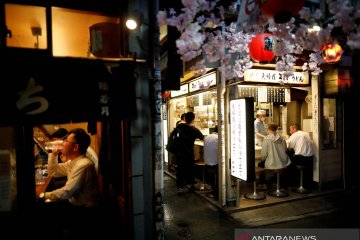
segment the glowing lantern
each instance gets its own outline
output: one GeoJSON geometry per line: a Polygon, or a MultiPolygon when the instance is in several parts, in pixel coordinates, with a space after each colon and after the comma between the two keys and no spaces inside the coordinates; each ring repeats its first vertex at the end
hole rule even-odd
{"type": "Polygon", "coordinates": [[[275,22],[278,23],[284,23],[288,22],[291,18],[291,17],[296,15],[302,8],[305,2],[305,0],[262,0],[260,5],[262,14],[263,14],[269,17],[273,17],[275,22]]]}
{"type": "Polygon", "coordinates": [[[249,45],[249,53],[252,60],[256,62],[265,63],[269,63],[275,56],[274,52],[273,51],[273,38],[271,34],[267,33],[263,33],[253,37],[249,45]]]}
{"type": "Polygon", "coordinates": [[[166,99],[167,98],[170,96],[170,91],[164,91],[166,92],[162,93],[162,98],[166,99]]]}
{"type": "Polygon", "coordinates": [[[336,43],[332,43],[327,44],[322,48],[323,52],[323,59],[328,63],[334,63],[339,61],[342,55],[343,51],[340,45],[336,43]]]}

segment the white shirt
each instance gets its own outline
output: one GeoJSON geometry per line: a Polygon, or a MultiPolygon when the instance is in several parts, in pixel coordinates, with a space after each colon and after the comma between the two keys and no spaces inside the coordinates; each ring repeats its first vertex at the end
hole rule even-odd
{"type": "Polygon", "coordinates": [[[95,151],[96,150],[94,150],[90,147],[89,146],[86,153],[86,157],[87,157],[91,160],[92,160],[95,165],[95,168],[98,175],[98,157],[95,151]]]}
{"type": "Polygon", "coordinates": [[[268,134],[266,128],[265,123],[262,121],[258,119],[255,119],[254,124],[255,141],[255,145],[257,145],[261,146],[263,139],[260,137],[255,134],[258,133],[265,136],[268,134]]]}
{"type": "Polygon", "coordinates": [[[295,153],[293,154],[297,155],[308,156],[313,156],[314,154],[313,148],[312,141],[308,133],[300,130],[299,130],[295,132],[286,140],[287,146],[287,148],[291,148],[293,149],[295,153]]]}
{"type": "Polygon", "coordinates": [[[89,207],[98,205],[98,187],[97,176],[94,163],[88,158],[84,154],[72,160],[68,160],[67,162],[63,163],[58,163],[57,159],[57,155],[50,153],[48,160],[48,172],[51,176],[56,177],[60,177],[67,176],[67,183],[63,187],[50,192],[45,192],[45,199],[49,199],[53,201],[64,200],[68,199],[71,203],[77,206],[89,207]]]}
{"type": "Polygon", "coordinates": [[[208,166],[213,166],[218,164],[218,134],[216,133],[212,133],[204,138],[204,160],[205,164],[210,165],[208,166]]]}

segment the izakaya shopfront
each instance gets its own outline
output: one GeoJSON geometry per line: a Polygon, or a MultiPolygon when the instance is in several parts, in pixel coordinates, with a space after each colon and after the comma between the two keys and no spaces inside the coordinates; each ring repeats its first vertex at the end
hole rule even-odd
{"type": "MultiPolygon", "coordinates": [[[[184,83],[179,91],[172,91],[166,106],[168,119],[164,119],[164,145],[166,145],[167,132],[171,131],[183,112],[193,111],[196,117],[195,126],[201,130],[207,136],[215,125],[219,125],[219,172],[218,183],[220,187],[217,203],[224,207],[241,208],[304,197],[307,195],[292,193],[291,188],[297,187],[300,177],[300,172],[294,172],[294,179],[289,179],[294,185],[289,188],[289,197],[283,198],[275,198],[267,195],[264,201],[249,200],[244,197],[248,192],[253,192],[253,181],[256,177],[255,167],[260,159],[261,146],[255,146],[253,133],[255,115],[260,110],[266,113],[266,124],[274,123],[279,126],[278,131],[280,135],[289,134],[289,126],[294,123],[299,124],[302,130],[309,133],[314,143],[315,151],[312,173],[314,186],[310,194],[317,194],[324,190],[324,186],[328,183],[337,182],[339,186],[343,180],[343,175],[341,171],[343,161],[340,155],[341,151],[341,144],[338,139],[339,119],[338,103],[335,98],[325,97],[322,91],[325,75],[311,76],[303,72],[295,72],[294,76],[288,77],[274,70],[272,66],[262,65],[264,66],[246,70],[243,81],[230,83],[222,85],[220,74],[216,71],[184,83]]],[[[195,153],[195,160],[203,161],[202,154],[202,141],[196,141],[194,149],[195,153]]],[[[165,162],[171,165],[172,158],[165,152],[165,162]]],[[[202,195],[206,197],[206,190],[202,195]]]]}
{"type": "Polygon", "coordinates": [[[0,220],[4,227],[4,235],[8,230],[13,236],[17,236],[17,232],[11,231],[25,225],[29,227],[28,235],[36,236],[44,230],[42,222],[50,220],[56,225],[55,219],[48,215],[38,214],[43,206],[39,200],[39,187],[44,192],[49,190],[51,176],[45,174],[47,158],[45,143],[50,138],[50,134],[60,127],[70,130],[77,127],[82,128],[91,136],[91,147],[99,157],[99,169],[98,176],[104,202],[112,202],[112,210],[117,215],[116,220],[94,218],[94,224],[99,227],[106,222],[108,233],[113,232],[117,229],[126,227],[131,235],[134,227],[132,221],[132,209],[124,207],[130,204],[131,187],[128,180],[129,153],[130,131],[129,121],[135,118],[136,113],[135,98],[135,84],[133,73],[136,63],[132,61],[103,61],[88,59],[46,57],[40,56],[30,56],[23,54],[12,54],[7,57],[1,69],[4,75],[9,77],[2,82],[0,101],[2,116],[0,122],[0,188],[1,192],[0,209],[0,220]],[[118,197],[122,199],[123,208],[117,208],[113,193],[109,193],[107,185],[115,183],[119,185],[114,191],[118,197]],[[43,175],[39,176],[34,173],[34,169],[40,170],[43,175]],[[120,93],[123,88],[124,92],[120,93]]]}

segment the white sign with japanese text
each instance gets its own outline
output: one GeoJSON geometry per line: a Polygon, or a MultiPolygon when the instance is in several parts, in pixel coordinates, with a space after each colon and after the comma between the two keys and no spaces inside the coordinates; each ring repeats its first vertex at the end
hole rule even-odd
{"type": "Polygon", "coordinates": [[[206,75],[193,81],[189,83],[189,92],[193,92],[202,89],[206,89],[210,87],[211,86],[216,85],[216,74],[214,71],[213,73],[206,75]]]}
{"type": "Polygon", "coordinates": [[[231,124],[230,128],[231,134],[231,175],[240,179],[247,180],[247,148],[246,125],[246,104],[245,99],[239,99],[230,101],[230,118],[231,124]]]}
{"type": "Polygon", "coordinates": [[[281,83],[303,85],[308,85],[309,83],[309,74],[306,72],[296,72],[291,76],[287,77],[281,72],[273,70],[255,69],[247,69],[244,73],[244,81],[249,82],[255,82],[276,83],[281,83]]]}
{"type": "Polygon", "coordinates": [[[175,91],[171,91],[171,97],[175,97],[183,95],[188,93],[189,92],[188,85],[189,84],[185,84],[180,86],[180,90],[175,91]]]}

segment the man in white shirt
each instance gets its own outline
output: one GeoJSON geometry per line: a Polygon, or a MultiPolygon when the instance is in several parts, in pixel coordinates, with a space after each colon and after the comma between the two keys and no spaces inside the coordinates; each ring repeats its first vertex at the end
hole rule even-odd
{"type": "Polygon", "coordinates": [[[286,140],[287,148],[294,151],[294,155],[290,157],[293,164],[298,165],[305,166],[304,173],[304,185],[308,187],[311,183],[313,178],[312,174],[313,170],[313,157],[314,153],[312,141],[308,133],[300,130],[299,126],[295,124],[290,126],[290,130],[291,136],[286,140]]]}
{"type": "Polygon", "coordinates": [[[261,146],[264,139],[268,133],[264,122],[266,113],[264,110],[259,110],[256,115],[256,118],[254,122],[254,127],[255,141],[255,145],[261,146]]]}
{"type": "Polygon", "coordinates": [[[213,189],[212,194],[207,195],[210,197],[217,197],[218,195],[218,163],[218,129],[216,125],[213,132],[204,138],[204,161],[206,165],[206,171],[208,176],[208,180],[213,189]]]}
{"type": "Polygon", "coordinates": [[[82,128],[76,128],[71,130],[63,142],[61,152],[67,157],[67,161],[59,163],[57,157],[60,151],[60,148],[55,149],[49,154],[48,163],[48,174],[54,177],[67,177],[67,181],[63,187],[47,192],[40,193],[39,199],[43,199],[47,202],[52,202],[46,205],[48,206],[46,213],[49,214],[48,218],[55,218],[49,222],[49,228],[57,225],[61,228],[71,229],[71,232],[83,235],[89,232],[88,227],[93,219],[96,219],[98,211],[98,206],[100,198],[98,186],[98,179],[94,162],[87,157],[86,153],[91,141],[90,137],[82,128]],[[59,222],[55,222],[56,218],[59,222]]]}

